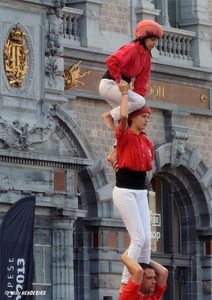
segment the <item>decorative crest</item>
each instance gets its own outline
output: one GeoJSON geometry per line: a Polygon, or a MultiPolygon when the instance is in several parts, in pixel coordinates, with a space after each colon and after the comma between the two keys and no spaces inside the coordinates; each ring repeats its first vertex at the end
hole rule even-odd
{"type": "Polygon", "coordinates": [[[85,84],[77,79],[85,76],[91,72],[89,71],[85,71],[87,72],[80,73],[80,69],[79,64],[83,61],[79,61],[79,62],[74,64],[69,70],[65,70],[64,73],[63,78],[64,76],[64,89],[67,90],[71,88],[72,87],[77,87],[79,83],[80,84],[83,85],[85,84]]]}
{"type": "Polygon", "coordinates": [[[16,88],[21,87],[22,84],[27,72],[28,66],[27,55],[30,51],[25,48],[25,39],[26,33],[24,33],[20,26],[20,24],[17,24],[11,31],[7,40],[5,43],[3,52],[4,56],[4,66],[6,75],[11,86],[16,88]]]}

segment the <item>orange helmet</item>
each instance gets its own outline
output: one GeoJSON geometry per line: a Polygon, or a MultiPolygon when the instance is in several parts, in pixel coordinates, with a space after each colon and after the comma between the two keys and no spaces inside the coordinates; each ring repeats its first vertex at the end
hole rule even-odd
{"type": "Polygon", "coordinates": [[[163,31],[161,26],[156,22],[152,20],[141,20],[136,26],[135,31],[135,35],[136,39],[143,38],[149,38],[153,37],[162,38],[163,34],[163,31]]]}

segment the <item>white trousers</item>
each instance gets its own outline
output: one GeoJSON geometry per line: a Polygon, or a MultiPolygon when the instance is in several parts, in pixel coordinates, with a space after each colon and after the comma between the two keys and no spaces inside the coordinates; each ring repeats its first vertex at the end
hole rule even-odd
{"type": "MultiPolygon", "coordinates": [[[[118,121],[120,118],[120,106],[121,94],[118,87],[116,82],[114,80],[108,79],[104,79],[104,78],[100,81],[99,88],[99,92],[100,94],[107,102],[113,108],[110,112],[112,117],[114,121],[118,121]]],[[[130,90],[128,92],[128,112],[130,113],[141,108],[145,105],[145,98],[140,95],[130,90]]]]}
{"type": "MultiPolygon", "coordinates": [[[[135,190],[131,189],[119,188],[115,186],[113,190],[113,201],[121,216],[130,237],[130,243],[128,251],[128,255],[135,261],[149,263],[150,259],[151,251],[151,232],[150,217],[149,206],[147,196],[147,190],[135,190]]],[[[129,279],[130,275],[128,268],[124,267],[122,278],[122,283],[127,283],[129,279]]]]}

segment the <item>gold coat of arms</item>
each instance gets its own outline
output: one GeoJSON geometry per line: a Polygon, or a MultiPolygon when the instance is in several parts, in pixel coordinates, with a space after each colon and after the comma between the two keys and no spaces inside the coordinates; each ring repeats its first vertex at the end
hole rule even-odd
{"type": "Polygon", "coordinates": [[[21,87],[22,84],[27,72],[28,67],[28,63],[27,56],[29,52],[30,51],[26,49],[25,44],[25,39],[26,33],[24,33],[20,26],[20,24],[17,24],[11,31],[5,43],[3,52],[4,56],[4,67],[6,75],[11,86],[16,88],[21,87]]]}

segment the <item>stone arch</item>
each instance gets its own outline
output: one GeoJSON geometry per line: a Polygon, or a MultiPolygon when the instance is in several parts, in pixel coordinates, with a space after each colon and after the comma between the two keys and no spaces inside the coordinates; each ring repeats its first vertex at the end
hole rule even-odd
{"type": "Polygon", "coordinates": [[[165,178],[169,181],[174,180],[176,188],[176,192],[179,196],[183,205],[186,205],[186,207],[192,206],[191,211],[196,219],[196,223],[197,227],[210,227],[210,217],[209,217],[212,212],[211,207],[209,204],[211,200],[212,190],[212,169],[208,167],[203,159],[201,154],[196,150],[188,146],[185,146],[185,152],[182,157],[180,164],[176,169],[171,166],[172,143],[166,143],[155,146],[155,158],[154,165],[152,171],[148,175],[148,180],[150,181],[154,174],[165,178]]]}
{"type": "MultiPolygon", "coordinates": [[[[149,183],[153,177],[158,177],[162,180],[172,184],[173,188],[173,193],[177,203],[179,213],[181,232],[181,240],[182,244],[181,253],[182,254],[181,258],[185,259],[183,263],[184,268],[187,264],[187,271],[185,271],[187,275],[186,287],[183,287],[186,294],[193,299],[197,299],[197,295],[202,295],[202,291],[207,294],[206,288],[203,286],[208,286],[208,282],[203,278],[207,278],[207,265],[209,264],[209,260],[205,255],[206,242],[211,240],[211,220],[212,208],[211,204],[212,188],[212,169],[207,166],[200,153],[196,150],[186,145],[184,149],[185,150],[179,162],[178,166],[173,166],[172,163],[173,143],[166,143],[155,146],[155,157],[153,170],[148,175],[149,183]],[[196,282],[200,282],[197,286],[196,282]],[[193,274],[194,278],[190,275],[193,274]]],[[[173,266],[171,266],[172,271],[173,266]]]]}
{"type": "MultiPolygon", "coordinates": [[[[93,263],[92,254],[90,249],[94,247],[96,252],[101,251],[99,243],[99,236],[105,236],[106,234],[101,232],[111,225],[111,218],[113,211],[113,207],[111,199],[112,195],[112,187],[108,180],[105,169],[105,165],[103,160],[100,155],[96,153],[73,119],[60,107],[55,105],[52,115],[56,124],[55,130],[52,138],[54,143],[61,142],[61,138],[63,144],[58,149],[63,147],[66,152],[66,159],[74,164],[78,171],[77,176],[78,209],[85,213],[75,219],[73,226],[74,227],[73,236],[73,248],[76,250],[72,253],[74,270],[74,287],[75,299],[84,299],[84,292],[86,289],[90,300],[91,286],[90,281],[92,281],[93,263]]],[[[98,273],[96,276],[99,277],[98,273]]]]}
{"type": "Polygon", "coordinates": [[[96,154],[94,150],[86,138],[81,131],[77,124],[60,106],[56,105],[54,105],[54,109],[52,110],[51,114],[54,118],[56,122],[55,130],[53,135],[53,139],[55,139],[55,143],[57,143],[57,140],[62,140],[63,144],[65,145],[69,155],[72,157],[86,158],[88,160],[90,159],[91,161],[87,161],[87,165],[92,164],[93,159],[94,160],[95,160],[96,154]],[[58,135],[59,139],[56,139],[58,135]]]}
{"type": "MultiPolygon", "coordinates": [[[[171,161],[173,143],[166,143],[155,146],[155,157],[153,169],[148,175],[149,183],[153,177],[159,177],[162,181],[166,181],[174,186],[173,193],[177,202],[181,227],[181,236],[182,254],[192,256],[193,266],[197,265],[201,265],[201,258],[204,253],[205,246],[207,241],[211,240],[212,232],[211,228],[212,220],[212,208],[211,204],[212,192],[212,169],[207,166],[200,153],[196,150],[188,146],[185,146],[185,151],[178,166],[179,167],[173,167],[171,161]]],[[[205,274],[205,268],[203,264],[202,269],[202,273],[196,273],[195,266],[193,270],[196,275],[196,279],[201,282],[203,280],[201,274],[205,274]]],[[[201,290],[203,286],[199,286],[197,290],[201,290]]],[[[192,279],[190,278],[190,283],[192,286],[192,279]]]]}
{"type": "Polygon", "coordinates": [[[113,208],[111,204],[112,191],[112,187],[108,180],[105,169],[105,165],[101,156],[94,151],[89,142],[79,128],[74,120],[59,106],[55,105],[52,114],[56,121],[56,127],[52,139],[60,141],[62,140],[68,153],[72,159],[76,157],[75,163],[82,165],[81,171],[78,172],[78,179],[77,184],[79,204],[79,209],[87,210],[87,217],[110,217],[113,208]]]}

